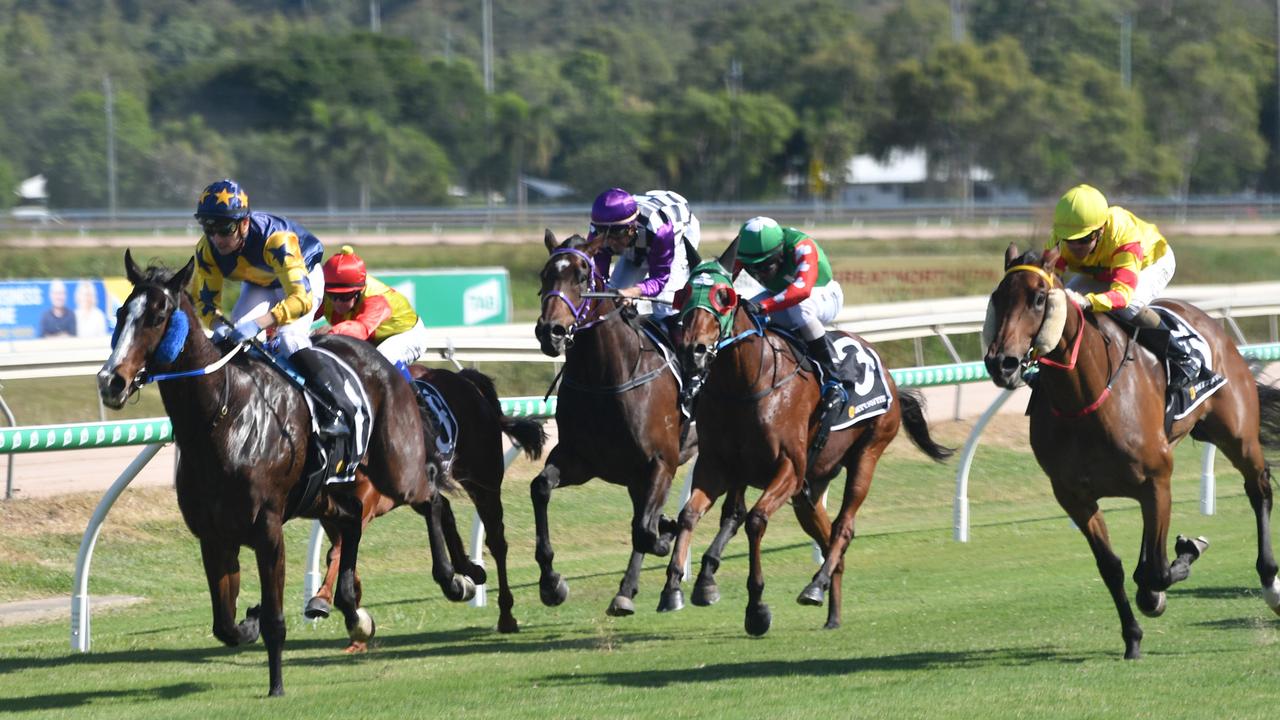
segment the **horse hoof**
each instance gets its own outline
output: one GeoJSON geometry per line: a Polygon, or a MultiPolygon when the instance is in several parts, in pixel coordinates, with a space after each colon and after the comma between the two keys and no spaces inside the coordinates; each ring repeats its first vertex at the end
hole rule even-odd
{"type": "Polygon", "coordinates": [[[713,583],[700,584],[696,584],[690,599],[692,603],[696,606],[704,607],[712,605],[719,601],[720,597],[717,584],[713,583]]]}
{"type": "Polygon", "coordinates": [[[356,609],[356,621],[348,630],[350,640],[354,643],[366,643],[373,637],[376,632],[376,624],[370,613],[362,607],[356,609]]]}
{"type": "Polygon", "coordinates": [[[806,606],[822,606],[825,598],[825,591],[816,583],[811,583],[797,596],[797,603],[806,606]]]}
{"type": "Polygon", "coordinates": [[[759,637],[767,633],[771,625],[771,612],[768,605],[762,603],[754,608],[748,607],[746,611],[744,626],[747,633],[753,636],[759,637]]]}
{"type": "Polygon", "coordinates": [[[1210,543],[1205,537],[1201,536],[1194,538],[1190,538],[1180,535],[1176,537],[1175,546],[1175,552],[1177,556],[1187,555],[1191,556],[1189,562],[1193,562],[1198,559],[1210,543]]]}
{"type": "Polygon", "coordinates": [[[635,611],[634,603],[631,598],[626,597],[622,595],[616,595],[613,599],[606,611],[607,615],[615,617],[624,617],[633,615],[635,611]]]}
{"type": "Polygon", "coordinates": [[[564,602],[567,598],[569,593],[569,587],[562,577],[555,573],[546,577],[540,584],[540,599],[545,606],[552,607],[558,606],[564,602]]]}
{"type": "Polygon", "coordinates": [[[824,630],[835,630],[841,628],[841,621],[838,619],[831,619],[826,622],[823,627],[824,630]]]}
{"type": "Polygon", "coordinates": [[[328,601],[318,595],[309,600],[304,610],[304,616],[308,619],[314,620],[325,619],[329,617],[331,612],[331,607],[328,601]]]}
{"type": "Polygon", "coordinates": [[[519,632],[519,626],[517,620],[513,617],[504,616],[499,619],[497,627],[497,631],[502,634],[511,634],[519,632]]]}
{"type": "Polygon", "coordinates": [[[1126,643],[1126,651],[1124,657],[1125,660],[1137,660],[1141,659],[1141,652],[1139,643],[1135,641],[1131,643],[1126,643]]]}
{"type": "Polygon", "coordinates": [[[476,594],[476,583],[469,577],[465,575],[457,575],[457,582],[461,587],[461,596],[458,601],[465,602],[472,600],[476,594]]]}
{"type": "Polygon", "coordinates": [[[671,547],[671,537],[663,535],[658,537],[653,544],[651,549],[651,553],[657,556],[666,556],[670,553],[671,547]]]}
{"type": "Polygon", "coordinates": [[[483,567],[478,564],[472,564],[468,567],[461,569],[462,574],[471,579],[477,586],[486,584],[487,580],[487,574],[483,567]]]}
{"type": "Polygon", "coordinates": [[[669,592],[664,591],[661,595],[657,610],[659,612],[671,612],[678,611],[684,608],[684,600],[683,593],[680,589],[676,589],[669,592]]]}
{"type": "Polygon", "coordinates": [[[1262,586],[1262,594],[1264,599],[1270,608],[1278,615],[1280,615],[1280,578],[1272,578],[1271,584],[1262,586]]]}
{"type": "Polygon", "coordinates": [[[344,654],[352,655],[357,654],[363,654],[367,652],[368,648],[367,642],[359,641],[353,641],[343,650],[344,654]]]}
{"type": "Polygon", "coordinates": [[[1155,592],[1139,590],[1136,594],[1135,600],[1138,607],[1141,612],[1148,617],[1159,617],[1166,611],[1166,593],[1162,591],[1160,592],[1155,592]]]}

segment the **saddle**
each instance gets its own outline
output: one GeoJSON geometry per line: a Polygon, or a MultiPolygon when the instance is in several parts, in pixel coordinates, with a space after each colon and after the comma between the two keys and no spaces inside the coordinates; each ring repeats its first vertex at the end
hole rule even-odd
{"type": "Polygon", "coordinates": [[[1196,329],[1170,309],[1159,306],[1149,306],[1161,322],[1157,327],[1138,326],[1135,339],[1164,363],[1167,378],[1166,391],[1165,430],[1170,433],[1173,423],[1189,414],[1226,383],[1226,379],[1214,371],[1212,354],[1208,343],[1196,329]]]}

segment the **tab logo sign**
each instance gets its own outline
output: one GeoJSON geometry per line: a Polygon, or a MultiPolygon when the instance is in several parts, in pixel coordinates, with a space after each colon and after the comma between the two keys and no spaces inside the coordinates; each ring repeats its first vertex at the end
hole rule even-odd
{"type": "Polygon", "coordinates": [[[477,324],[501,314],[504,306],[501,284],[496,279],[492,279],[466,289],[463,295],[463,325],[470,325],[477,324]]]}

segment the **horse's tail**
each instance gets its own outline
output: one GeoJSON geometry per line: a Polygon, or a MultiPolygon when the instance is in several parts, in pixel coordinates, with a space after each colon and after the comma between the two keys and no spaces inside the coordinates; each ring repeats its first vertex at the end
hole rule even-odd
{"type": "Polygon", "coordinates": [[[924,413],[925,401],[922,395],[916,390],[903,390],[899,389],[899,400],[902,405],[902,420],[913,443],[928,456],[936,461],[941,462],[950,458],[954,454],[955,449],[940,445],[932,439],[924,413]]]}
{"type": "Polygon", "coordinates": [[[473,384],[498,416],[502,432],[523,449],[526,456],[531,460],[536,460],[542,455],[547,437],[544,427],[532,419],[511,417],[502,413],[500,400],[493,381],[489,376],[470,368],[464,368],[457,373],[473,384]]]}
{"type": "Polygon", "coordinates": [[[1260,416],[1259,438],[1262,444],[1269,449],[1280,449],[1280,388],[1262,383],[1256,383],[1259,402],[1260,416]]]}

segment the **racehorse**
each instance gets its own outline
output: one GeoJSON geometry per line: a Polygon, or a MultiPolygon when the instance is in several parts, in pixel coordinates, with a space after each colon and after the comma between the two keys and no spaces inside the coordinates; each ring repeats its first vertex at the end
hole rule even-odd
{"type": "Polygon", "coordinates": [[[685,248],[696,268],[681,295],[683,336],[681,350],[686,388],[698,387],[698,375],[705,375],[696,409],[697,424],[702,430],[690,497],[679,516],[677,537],[658,611],[671,611],[683,608],[681,581],[693,528],[719,497],[727,493],[720,529],[701,565],[692,600],[697,605],[709,605],[720,598],[715,578],[720,551],[745,520],[750,546],[749,598],[744,623],[748,634],[765,635],[771,624],[771,610],[762,600],[764,583],[760,549],[770,516],[789,500],[803,529],[825,550],[824,563],[797,599],[800,604],[820,606],[828,589],[831,594],[825,628],[836,629],[841,623],[842,580],[845,552],[854,535],[855,515],[866,498],[878,460],[904,423],[913,442],[933,460],[943,461],[953,453],[932,440],[918,393],[898,390],[887,372],[874,364],[874,348],[859,336],[847,335],[835,344],[854,354],[866,373],[880,373],[888,399],[888,410],[833,433],[811,462],[809,448],[818,429],[820,389],[814,370],[794,344],[772,329],[765,329],[738,302],[730,274],[736,259],[736,239],[718,259],[703,264],[692,247],[685,248]],[[836,523],[832,524],[819,499],[842,467],[847,469],[847,481],[836,523]],[[748,486],[764,489],[751,511],[747,513],[743,496],[748,486]],[[695,284],[707,289],[696,296],[690,293],[695,284]]]}
{"type": "Polygon", "coordinates": [[[1167,588],[1187,578],[1192,564],[1208,544],[1203,538],[1177,538],[1173,563],[1165,554],[1170,518],[1173,447],[1187,435],[1216,445],[1242,475],[1257,524],[1257,571],[1267,605],[1280,614],[1280,584],[1270,539],[1269,519],[1272,502],[1271,473],[1262,451],[1280,441],[1280,391],[1257,383],[1241,355],[1219,324],[1195,307],[1177,300],[1161,300],[1154,304],[1173,311],[1202,335],[1214,370],[1228,382],[1166,432],[1164,419],[1166,380],[1161,361],[1133,340],[1131,331],[1108,316],[1085,312],[1066,298],[1061,281],[1053,272],[1058,250],[1021,254],[1012,243],[1005,254],[1005,275],[992,294],[984,330],[985,362],[994,383],[1010,389],[1023,384],[1023,374],[1033,363],[1040,365],[1038,385],[1030,410],[1030,441],[1037,461],[1049,477],[1057,501],[1086,538],[1119,615],[1127,660],[1140,658],[1143,634],[1126,596],[1122,562],[1111,548],[1107,527],[1097,501],[1103,496],[1137,499],[1144,517],[1141,549],[1134,575],[1136,604],[1145,615],[1155,618],[1165,612],[1167,588]]]}
{"type": "MultiPolygon", "coordinates": [[[[512,612],[514,601],[509,585],[506,561],[507,551],[501,499],[501,485],[505,471],[500,437],[504,433],[523,449],[531,461],[541,456],[547,434],[537,421],[504,416],[492,379],[471,368],[456,372],[413,365],[410,371],[414,378],[424,380],[439,390],[454,415],[459,432],[449,475],[467,491],[485,527],[486,544],[495,561],[499,583],[498,604],[500,613],[497,629],[503,633],[518,632],[518,624],[512,612]]],[[[307,604],[306,615],[314,618],[327,617],[341,554],[341,536],[338,522],[324,518],[321,522],[332,544],[327,557],[327,572],[321,587],[307,604]]],[[[487,581],[482,567],[471,561],[461,540],[447,497],[442,495],[442,516],[454,566],[479,586],[487,581]]],[[[355,491],[363,503],[362,527],[397,506],[392,499],[379,493],[368,479],[361,477],[355,491]]],[[[365,648],[365,641],[353,641],[346,651],[357,652],[365,648]]],[[[358,573],[355,580],[356,601],[358,606],[362,589],[358,573]]]]}
{"type": "Polygon", "coordinates": [[[675,524],[661,514],[676,469],[694,455],[697,431],[686,427],[683,439],[678,401],[679,383],[672,361],[652,337],[623,319],[628,307],[615,300],[583,297],[583,293],[604,291],[606,282],[594,269],[593,257],[603,243],[599,237],[589,241],[575,235],[560,244],[548,229],[543,240],[551,256],[541,272],[541,314],[534,328],[543,352],[551,357],[566,356],[555,416],[560,439],[531,485],[537,537],[535,556],[540,568],[540,596],[543,603],[552,607],[566,600],[569,586],[553,568],[554,553],[549,536],[547,511],[552,489],[582,484],[595,476],[627,488],[633,505],[632,552],[628,568],[606,613],[617,616],[632,615],[644,553],[667,554],[675,524]]]}
{"type": "MultiPolygon", "coordinates": [[[[276,367],[241,354],[224,363],[220,350],[203,334],[188,291],[195,258],[176,273],[155,266],[141,270],[126,250],[126,274],[134,288],[118,312],[113,350],[96,377],[103,404],[118,410],[151,374],[180,375],[160,383],[160,392],[180,452],[175,477],[178,504],[188,528],[199,540],[213,607],[213,635],[228,646],[252,643],[261,633],[268,652],[270,695],[283,695],[281,661],[286,629],[283,608],[285,557],[282,530],[292,491],[300,484],[311,438],[309,410],[300,391],[276,367]],[[235,619],[241,545],[255,551],[262,590],[261,606],[250,609],[239,624],[235,619]]],[[[360,471],[378,491],[400,504],[408,504],[427,519],[432,558],[432,574],[450,600],[462,600],[475,590],[471,580],[454,572],[446,551],[439,490],[449,482],[431,471],[426,432],[415,394],[396,369],[367,342],[331,335],[316,343],[356,370],[368,398],[373,430],[360,471]]],[[[335,518],[344,544],[335,601],[353,639],[366,639],[373,629],[371,617],[355,603],[354,575],[361,532],[361,503],[347,487],[325,485],[310,507],[298,507],[298,516],[335,518]]]]}

